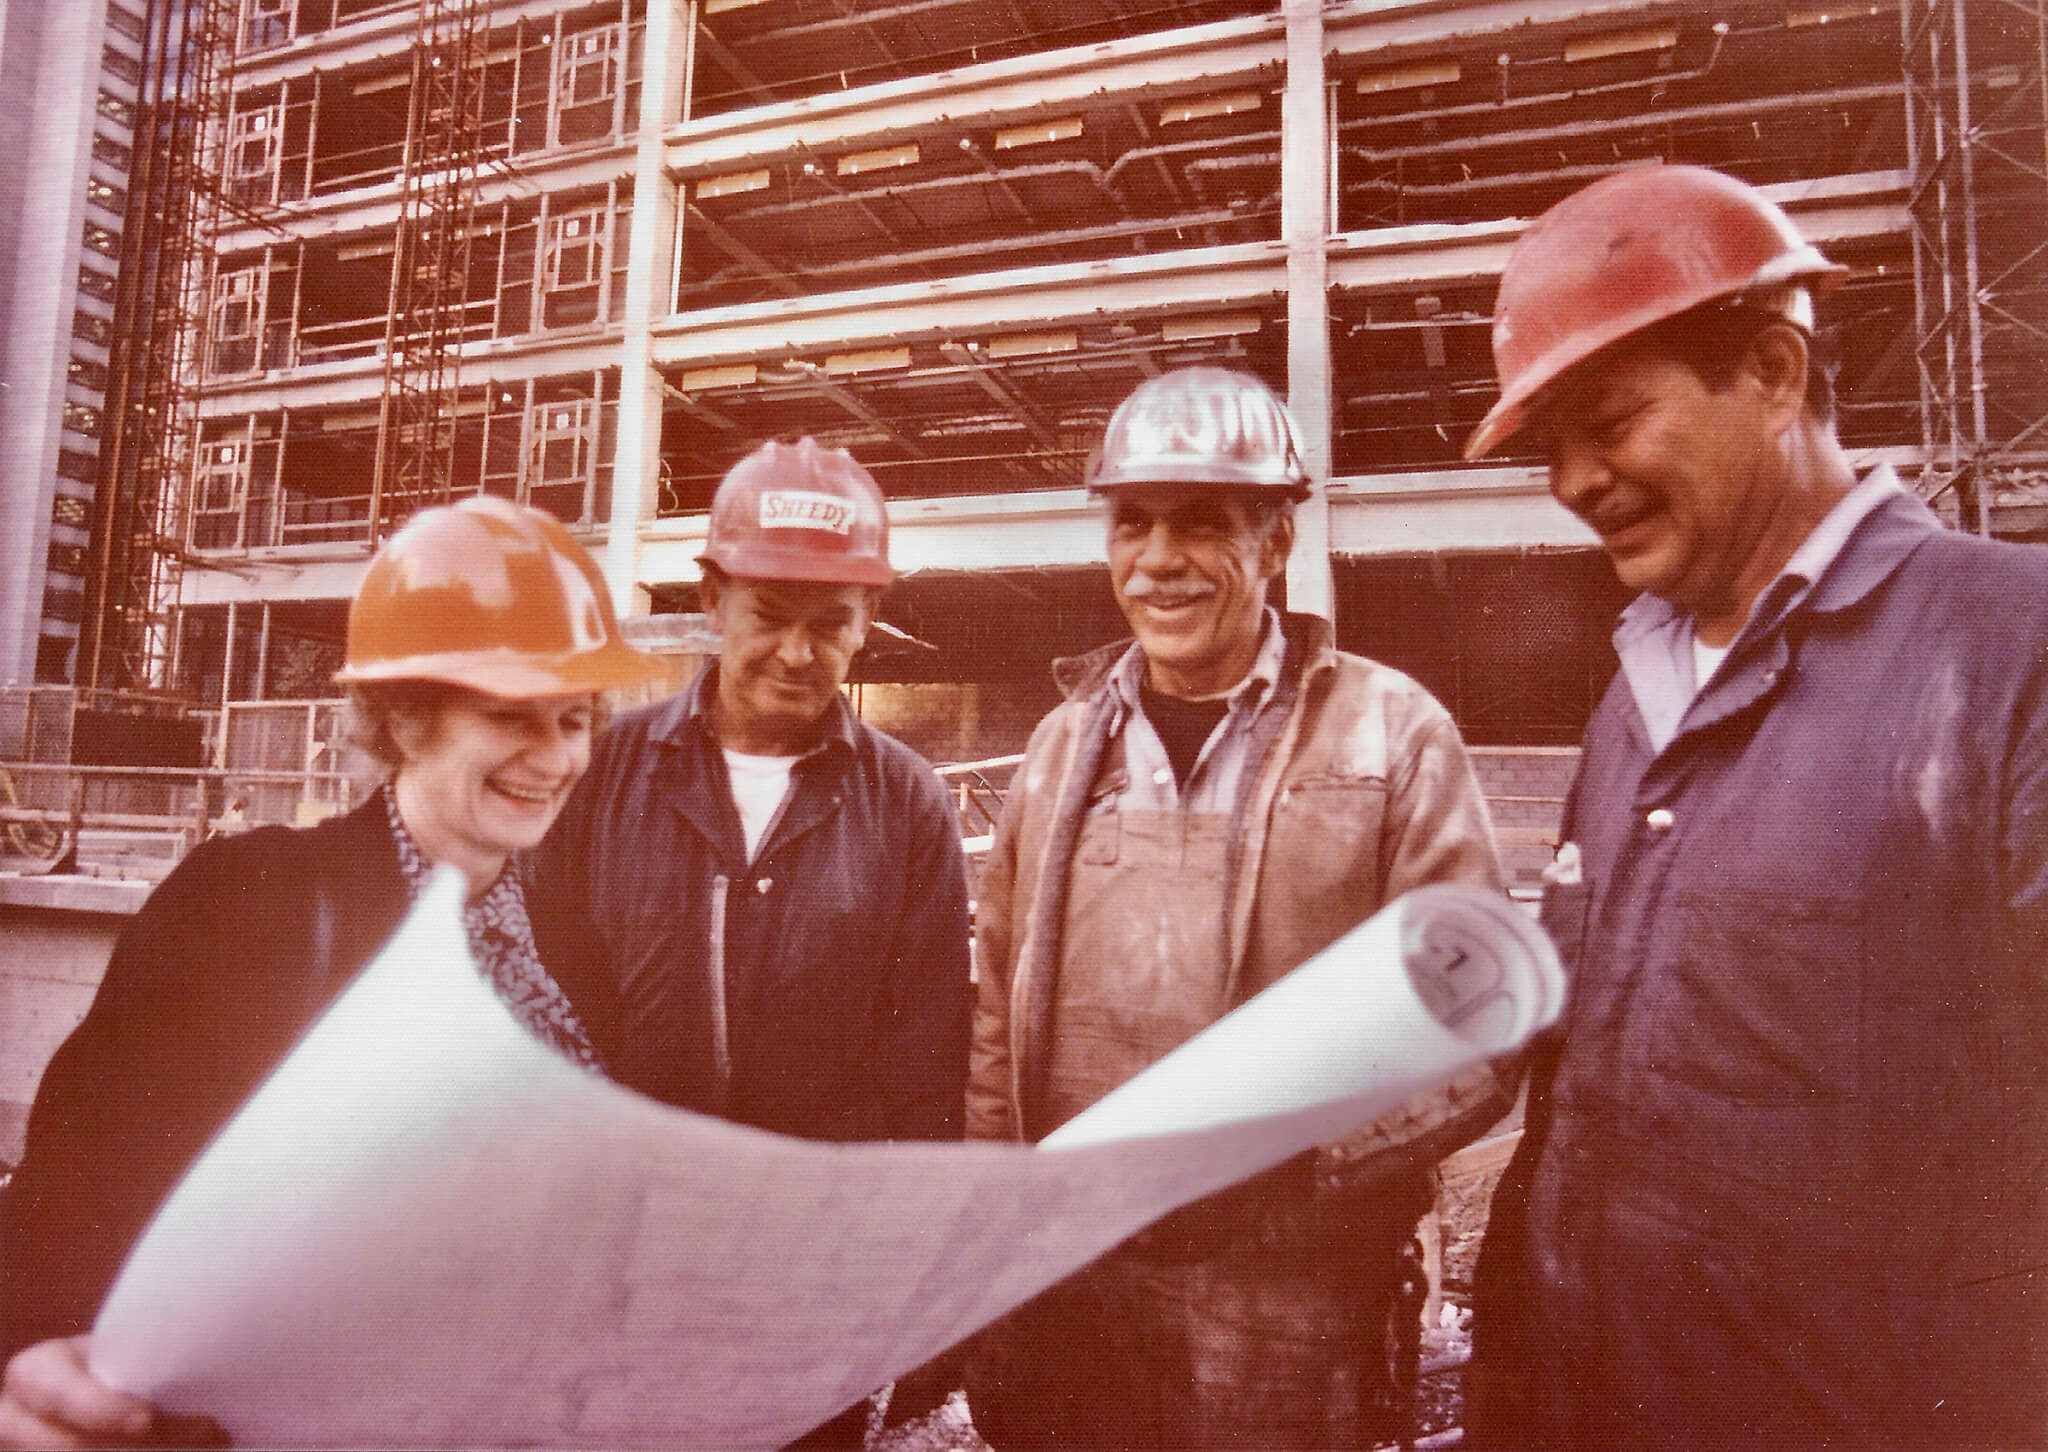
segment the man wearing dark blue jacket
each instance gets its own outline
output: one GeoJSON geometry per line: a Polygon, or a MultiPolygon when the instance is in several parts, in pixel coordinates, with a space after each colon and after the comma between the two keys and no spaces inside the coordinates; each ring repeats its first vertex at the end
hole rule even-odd
{"type": "MultiPolygon", "coordinates": [[[[723,639],[720,654],[683,694],[624,715],[597,742],[590,767],[532,865],[529,901],[542,958],[607,986],[605,1004],[579,1004],[612,1077],[661,1101],[781,1133],[822,1140],[943,1139],[961,1136],[971,1000],[967,904],[960,831],[949,795],[923,757],[857,719],[841,691],[891,573],[882,493],[851,455],[807,440],[767,444],[730,470],[713,499],[701,589],[703,607],[723,639]]],[[[815,1445],[859,1446],[863,1405],[815,1445]]]]}
{"type": "Polygon", "coordinates": [[[1811,355],[1812,306],[1842,275],[1754,188],[1700,168],[1651,166],[1621,172],[1557,204],[1516,244],[1501,285],[1493,338],[1504,394],[1466,451],[1474,457],[1521,430],[1547,454],[1552,493],[1597,532],[1623,582],[1642,589],[1614,634],[1622,668],[1590,723],[1543,912],[1573,971],[1573,998],[1557,1036],[1534,1054],[1526,1136],[1497,1193],[1479,1270],[1468,1424],[1474,1444],[1492,1447],[1974,1447],[2048,1444],[2048,553],[1951,532],[1885,468],[1859,478],[1834,433],[1830,385],[1811,355]]]}

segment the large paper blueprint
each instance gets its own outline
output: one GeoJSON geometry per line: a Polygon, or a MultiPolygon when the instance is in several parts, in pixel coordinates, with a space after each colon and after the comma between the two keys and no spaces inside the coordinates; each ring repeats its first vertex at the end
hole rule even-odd
{"type": "Polygon", "coordinates": [[[827,1145],[776,1137],[659,1105],[576,1069],[528,1037],[475,974],[460,930],[460,880],[445,874],[395,938],[193,1167],[134,1250],[94,1327],[93,1370],[172,1409],[213,1415],[240,1445],[770,1447],[784,1442],[1066,1275],[1163,1213],[1377,1117],[1425,1086],[1519,1044],[1559,1010],[1562,975],[1542,933],[1501,896],[1448,885],[1412,893],[1039,1145],[827,1145]]]}

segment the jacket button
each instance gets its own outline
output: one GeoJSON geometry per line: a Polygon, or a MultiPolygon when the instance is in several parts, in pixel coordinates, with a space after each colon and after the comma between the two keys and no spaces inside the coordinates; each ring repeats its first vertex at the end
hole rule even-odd
{"type": "Polygon", "coordinates": [[[758,894],[765,895],[773,888],[773,878],[763,877],[756,881],[755,888],[758,894]]]}
{"type": "Polygon", "coordinates": [[[1675,824],[1674,814],[1669,810],[1662,807],[1650,810],[1645,817],[1645,826],[1653,833],[1660,835],[1669,831],[1675,824]]]}

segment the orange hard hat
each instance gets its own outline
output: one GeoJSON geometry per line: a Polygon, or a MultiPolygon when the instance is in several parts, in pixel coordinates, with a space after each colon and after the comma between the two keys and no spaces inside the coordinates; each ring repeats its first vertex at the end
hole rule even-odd
{"type": "Polygon", "coordinates": [[[1086,466],[1084,486],[1096,493],[1136,484],[1204,484],[1281,493],[1298,500],[1311,490],[1292,417],[1276,392],[1258,377],[1221,367],[1200,365],[1173,370],[1144,381],[1116,407],[1106,426],[1103,441],[1086,466]]]}
{"type": "Polygon", "coordinates": [[[844,449],[823,446],[806,436],[793,445],[770,441],[742,459],[725,474],[712,501],[705,554],[701,557],[732,577],[885,586],[896,578],[888,560],[888,523],[882,492],[872,476],[844,449]]]}
{"type": "Polygon", "coordinates": [[[350,607],[346,664],[334,678],[343,683],[424,680],[454,684],[502,699],[527,699],[599,691],[661,679],[670,673],[664,662],[625,644],[603,577],[589,554],[554,516],[491,495],[419,511],[381,547],[369,566],[350,607]]]}
{"type": "Polygon", "coordinates": [[[1510,251],[1495,303],[1492,346],[1503,395],[1464,447],[1467,460],[1487,454],[1522,427],[1527,402],[1567,369],[1631,334],[1714,299],[1727,298],[1783,311],[1789,302],[1830,292],[1848,272],[1806,243],[1784,211],[1751,185],[1703,167],[1659,164],[1631,167],[1604,178],[1558,202],[1526,229],[1510,251]]]}

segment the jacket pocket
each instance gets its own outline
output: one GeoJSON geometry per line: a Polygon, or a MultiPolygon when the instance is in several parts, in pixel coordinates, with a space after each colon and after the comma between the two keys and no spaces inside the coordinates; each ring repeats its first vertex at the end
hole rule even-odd
{"type": "Polygon", "coordinates": [[[1583,951],[1592,897],[1591,884],[1586,881],[1545,883],[1539,909],[1539,924],[1551,938],[1569,981],[1576,975],[1583,951]]]}
{"type": "Polygon", "coordinates": [[[1089,811],[1082,823],[1076,849],[1076,858],[1080,863],[1098,866],[1114,865],[1118,859],[1120,843],[1120,815],[1111,805],[1089,811]]]}
{"type": "Polygon", "coordinates": [[[1383,881],[1381,847],[1387,799],[1387,784],[1381,779],[1319,774],[1284,785],[1276,801],[1263,870],[1265,884],[1282,890],[1293,902],[1334,913],[1327,926],[1332,939],[1379,908],[1383,881]]]}
{"type": "Polygon", "coordinates": [[[1854,1099],[1860,1087],[1859,1062],[1864,1004],[1864,955],[1860,913],[1850,900],[1738,889],[1680,896],[1675,926],[1678,941],[1660,958],[1668,968],[1642,985],[1650,1030],[1643,1043],[1649,1069],[1736,1106],[1791,1107],[1854,1099]]]}

